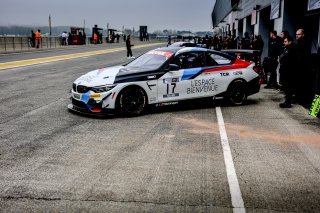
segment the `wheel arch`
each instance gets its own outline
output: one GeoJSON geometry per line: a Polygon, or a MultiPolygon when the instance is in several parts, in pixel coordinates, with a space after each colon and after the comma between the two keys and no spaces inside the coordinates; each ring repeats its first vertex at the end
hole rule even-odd
{"type": "Polygon", "coordinates": [[[146,108],[149,104],[149,101],[147,92],[146,91],[142,86],[135,84],[133,85],[128,85],[124,87],[118,92],[115,103],[115,110],[116,114],[121,114],[120,106],[120,102],[121,94],[125,91],[129,89],[131,89],[136,88],[141,89],[141,90],[145,96],[146,98],[146,108]]]}
{"type": "Polygon", "coordinates": [[[142,89],[143,92],[146,97],[146,102],[147,100],[146,104],[148,105],[149,104],[148,95],[146,91],[142,86],[135,84],[131,85],[128,85],[122,88],[118,93],[116,99],[116,104],[117,104],[121,94],[127,89],[132,88],[138,88],[142,89]]]}
{"type": "MultiPolygon", "coordinates": [[[[248,91],[247,89],[248,83],[245,79],[241,78],[237,78],[233,80],[232,80],[228,86],[227,91],[226,89],[226,94],[225,98],[227,98],[230,103],[234,105],[243,105],[246,100],[248,96],[248,91]],[[238,83],[242,83],[244,87],[243,90],[244,90],[243,99],[242,97],[241,101],[235,100],[234,97],[231,97],[235,94],[232,94],[234,88],[233,87],[238,83]]],[[[235,97],[236,99],[238,98],[236,97],[235,97]]]]}
{"type": "Polygon", "coordinates": [[[247,87],[248,82],[243,78],[235,78],[237,79],[233,79],[229,84],[226,91],[228,92],[231,87],[235,82],[240,81],[244,82],[247,87]]]}

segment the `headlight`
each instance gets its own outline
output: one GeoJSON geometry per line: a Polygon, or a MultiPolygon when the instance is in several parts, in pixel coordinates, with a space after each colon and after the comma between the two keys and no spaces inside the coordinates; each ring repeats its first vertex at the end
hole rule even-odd
{"type": "Polygon", "coordinates": [[[92,87],[91,90],[96,93],[100,93],[108,91],[112,89],[117,85],[114,84],[112,85],[106,85],[102,86],[92,87]]]}

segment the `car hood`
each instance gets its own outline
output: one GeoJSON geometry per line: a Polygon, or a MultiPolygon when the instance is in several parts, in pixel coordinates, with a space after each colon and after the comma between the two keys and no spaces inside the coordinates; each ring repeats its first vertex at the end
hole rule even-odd
{"type": "Polygon", "coordinates": [[[111,67],[99,69],[91,71],[84,75],[83,75],[77,79],[76,79],[74,83],[82,85],[89,87],[96,86],[100,86],[108,84],[113,84],[116,76],[123,67],[124,69],[124,66],[113,66],[115,67],[111,67]]]}
{"type": "Polygon", "coordinates": [[[112,84],[128,82],[141,81],[155,79],[163,75],[164,72],[159,70],[152,70],[144,68],[138,67],[113,66],[115,67],[104,68],[92,71],[78,78],[74,83],[86,86],[88,87],[101,86],[109,84],[112,84]]]}

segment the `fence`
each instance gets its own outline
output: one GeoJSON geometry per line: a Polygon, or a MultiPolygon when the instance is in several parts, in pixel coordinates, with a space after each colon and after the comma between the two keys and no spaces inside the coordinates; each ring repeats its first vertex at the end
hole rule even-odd
{"type": "MultiPolygon", "coordinates": [[[[20,52],[32,50],[36,50],[33,44],[32,46],[32,42],[30,37],[22,36],[0,36],[0,53],[7,53],[20,52]]],[[[62,45],[62,40],[61,36],[59,37],[53,37],[43,36],[41,39],[41,43],[39,47],[40,49],[44,49],[59,48],[66,47],[68,46],[62,45]]],[[[155,38],[157,39],[152,39],[153,41],[162,42],[166,42],[166,39],[162,38],[155,38]]],[[[91,37],[87,37],[86,40],[85,45],[92,45],[90,42],[91,37]]],[[[106,40],[105,35],[102,40],[103,43],[106,43],[106,40]]],[[[67,45],[70,46],[83,46],[81,45],[67,45]]],[[[133,41],[138,40],[137,38],[133,38],[133,41]]],[[[122,39],[120,39],[120,42],[122,42],[122,39]]]]}
{"type": "MultiPolygon", "coordinates": [[[[20,36],[22,37],[14,36],[0,36],[0,53],[20,52],[35,49],[35,48],[30,37],[20,36]]],[[[43,37],[42,36],[41,41],[39,48],[46,49],[63,47],[62,42],[62,38],[60,37],[43,37]]],[[[87,38],[87,42],[86,42],[88,45],[89,38],[87,38]]]]}

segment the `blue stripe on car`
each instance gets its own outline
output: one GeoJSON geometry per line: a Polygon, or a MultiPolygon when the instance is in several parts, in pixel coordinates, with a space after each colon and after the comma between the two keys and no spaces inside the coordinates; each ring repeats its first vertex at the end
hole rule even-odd
{"type": "Polygon", "coordinates": [[[81,101],[87,104],[90,98],[89,96],[91,92],[90,91],[88,92],[83,94],[81,98],[81,101]]]}
{"type": "Polygon", "coordinates": [[[191,68],[189,69],[185,69],[183,72],[183,74],[181,80],[187,80],[198,74],[201,70],[202,72],[202,68],[191,68]]]}
{"type": "Polygon", "coordinates": [[[88,92],[83,94],[81,98],[81,101],[85,103],[87,108],[91,110],[93,107],[88,104],[90,97],[90,93],[91,95],[92,91],[88,91],[88,92]]]}

